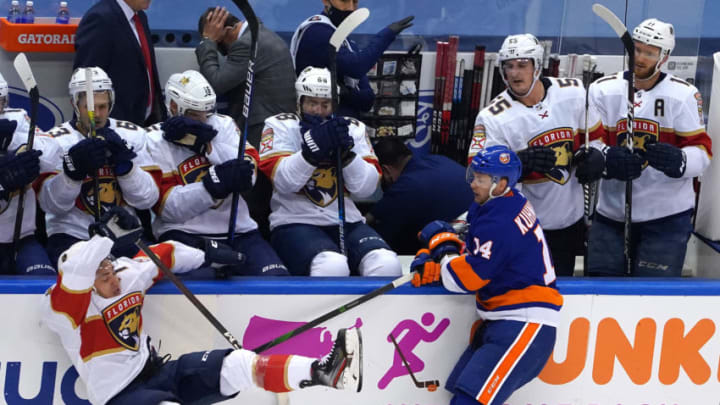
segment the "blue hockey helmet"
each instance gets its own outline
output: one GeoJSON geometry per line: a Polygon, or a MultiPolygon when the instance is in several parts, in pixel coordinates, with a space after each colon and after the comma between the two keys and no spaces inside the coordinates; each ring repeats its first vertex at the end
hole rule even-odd
{"type": "Polygon", "coordinates": [[[472,159],[471,163],[466,172],[466,181],[471,184],[474,178],[474,173],[483,173],[491,176],[493,183],[497,184],[503,177],[507,178],[508,185],[508,189],[515,186],[521,175],[522,169],[522,165],[518,156],[506,146],[502,145],[495,145],[483,149],[472,159]]]}

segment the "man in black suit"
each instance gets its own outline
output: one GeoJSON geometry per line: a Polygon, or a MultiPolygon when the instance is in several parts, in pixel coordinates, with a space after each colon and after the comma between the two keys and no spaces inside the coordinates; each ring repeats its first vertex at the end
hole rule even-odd
{"type": "Polygon", "coordinates": [[[151,0],[101,0],[87,11],[80,22],[76,35],[75,46],[76,52],[72,69],[79,67],[98,66],[107,72],[114,85],[116,96],[111,117],[145,126],[164,120],[167,116],[157,69],[156,61],[145,9],[149,7],[151,0]]]}
{"type": "MultiPolygon", "coordinates": [[[[207,9],[199,18],[198,29],[203,39],[195,50],[200,70],[218,95],[225,94],[229,100],[230,115],[237,121],[242,114],[243,102],[252,35],[246,24],[223,8],[217,7],[207,9]],[[228,56],[225,62],[220,65],[218,52],[228,56]]],[[[265,119],[278,114],[296,110],[295,83],[296,77],[289,49],[283,39],[260,23],[258,29],[257,56],[254,66],[253,93],[249,119],[247,140],[259,151],[265,150],[260,139],[265,119]]],[[[256,221],[263,236],[269,237],[269,228],[270,200],[272,192],[272,184],[264,175],[259,175],[252,193],[245,196],[251,216],[256,221]]]]}
{"type": "MultiPolygon", "coordinates": [[[[208,8],[199,19],[198,30],[203,39],[195,50],[200,70],[218,95],[227,95],[230,102],[230,115],[237,120],[242,113],[243,100],[252,35],[246,24],[223,8],[208,8]],[[218,51],[228,56],[224,64],[219,63],[218,51]]],[[[278,114],[296,110],[295,85],[295,73],[290,53],[285,41],[261,23],[259,27],[256,58],[254,68],[253,94],[249,120],[248,141],[256,148],[260,148],[259,142],[265,119],[278,114]]]]}

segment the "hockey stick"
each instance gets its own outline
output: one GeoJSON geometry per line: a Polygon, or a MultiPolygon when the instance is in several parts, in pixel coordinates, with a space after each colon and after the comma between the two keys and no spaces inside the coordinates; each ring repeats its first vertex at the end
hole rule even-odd
{"type": "Polygon", "coordinates": [[[251,350],[257,353],[261,353],[302,333],[361,304],[386,293],[412,280],[415,273],[412,272],[395,279],[391,282],[331,311],[311,321],[268,342],[251,350]]]}
{"type": "MultiPolygon", "coordinates": [[[[24,53],[19,53],[14,60],[13,64],[17,73],[28,92],[31,104],[30,109],[30,126],[26,145],[27,152],[33,149],[37,113],[39,101],[39,91],[32,71],[26,56],[24,53]]],[[[25,188],[23,187],[19,192],[18,199],[18,203],[12,239],[13,251],[17,248],[21,234],[24,212],[25,188]]]]}
{"type": "MultiPolygon", "coordinates": [[[[92,82],[93,76],[92,68],[85,68],[86,94],[86,103],[89,121],[89,135],[92,139],[96,137],[94,101],[94,94],[92,82]]],[[[100,168],[94,172],[93,176],[94,200],[95,206],[94,219],[96,222],[100,220],[101,210],[101,199],[99,193],[99,186],[100,168]]]]}
{"type": "Polygon", "coordinates": [[[412,380],[417,388],[427,388],[428,391],[436,391],[439,385],[440,385],[439,380],[431,380],[419,382],[416,378],[405,358],[396,341],[393,335],[391,334],[387,336],[389,336],[397,351],[401,359],[403,364],[407,370],[412,380]]]}
{"type": "MultiPolygon", "coordinates": [[[[607,8],[595,2],[592,7],[594,13],[607,22],[620,38],[628,55],[628,94],[627,115],[626,144],[630,152],[633,153],[634,111],[634,68],[635,64],[634,57],[634,43],[630,34],[622,21],[607,8]]],[[[631,236],[632,208],[632,180],[627,180],[625,190],[624,235],[624,253],[626,269],[626,273],[630,274],[632,270],[632,264],[630,254],[631,236]]]]}
{"type": "MultiPolygon", "coordinates": [[[[244,158],[246,142],[248,134],[249,122],[249,116],[253,94],[254,72],[254,67],[257,56],[257,46],[259,27],[259,22],[248,0],[233,0],[233,2],[240,10],[245,18],[249,28],[251,35],[250,56],[248,61],[242,112],[238,120],[238,126],[242,131],[237,158],[242,159],[244,158]]],[[[228,227],[228,241],[230,246],[233,246],[237,218],[240,193],[236,191],[232,194],[231,212],[228,227]]]]}
{"type": "MultiPolygon", "coordinates": [[[[328,52],[328,64],[331,78],[332,116],[334,117],[337,112],[338,107],[337,80],[337,70],[336,59],[337,53],[344,42],[349,35],[354,30],[369,17],[369,10],[366,8],[361,8],[354,11],[342,21],[330,38],[328,52]]],[[[338,201],[338,234],[340,253],[346,256],[345,237],[345,204],[342,156],[342,152],[339,147],[337,151],[336,178],[336,190],[338,201]]]]}

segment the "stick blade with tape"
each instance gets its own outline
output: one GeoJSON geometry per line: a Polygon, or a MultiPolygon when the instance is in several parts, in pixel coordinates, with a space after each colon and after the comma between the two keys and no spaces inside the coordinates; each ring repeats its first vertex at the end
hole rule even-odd
{"type": "Polygon", "coordinates": [[[13,65],[27,91],[30,92],[32,89],[37,87],[37,84],[33,74],[26,56],[24,53],[19,53],[14,60],[13,65]]]}
{"type": "Polygon", "coordinates": [[[342,44],[349,35],[351,33],[369,17],[369,10],[366,8],[359,8],[346,17],[343,21],[337,28],[330,39],[330,44],[338,51],[342,44]]]}

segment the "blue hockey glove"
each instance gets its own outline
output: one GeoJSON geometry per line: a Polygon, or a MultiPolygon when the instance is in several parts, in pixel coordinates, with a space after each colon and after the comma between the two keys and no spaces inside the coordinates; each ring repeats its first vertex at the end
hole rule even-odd
{"type": "Polygon", "coordinates": [[[204,154],[208,143],[217,135],[217,131],[211,126],[196,120],[183,116],[174,116],[169,118],[160,125],[165,139],[171,142],[188,148],[198,154],[204,154]]]}
{"type": "Polygon", "coordinates": [[[683,176],[686,168],[686,155],[683,150],[667,143],[654,143],[646,146],[646,151],[645,156],[650,166],[664,173],[669,177],[674,178],[679,178],[683,176]]]}
{"type": "Polygon", "coordinates": [[[13,138],[14,133],[17,127],[17,122],[13,120],[4,119],[0,119],[0,151],[6,151],[10,144],[13,138]]]}
{"type": "Polygon", "coordinates": [[[624,181],[632,180],[640,177],[644,160],[639,154],[630,152],[625,146],[613,146],[607,148],[605,152],[605,176],[610,179],[616,179],[624,181]]]}
{"type": "Polygon", "coordinates": [[[233,159],[218,165],[214,165],[210,167],[208,174],[203,177],[203,184],[210,195],[215,199],[223,199],[233,192],[242,192],[252,188],[252,177],[254,173],[254,164],[246,160],[233,159]]]}
{"type": "Polygon", "coordinates": [[[104,165],[106,161],[106,150],[107,144],[104,140],[97,138],[87,138],[82,140],[70,148],[63,158],[63,166],[64,172],[67,176],[76,181],[80,181],[104,165]]]}
{"type": "Polygon", "coordinates": [[[605,168],[605,157],[598,149],[590,147],[586,152],[584,146],[576,152],[573,158],[573,162],[576,166],[575,174],[580,184],[587,184],[598,180],[601,178],[605,168]]]}
{"type": "Polygon", "coordinates": [[[427,224],[418,234],[418,239],[423,246],[427,246],[430,240],[435,234],[443,232],[454,232],[453,228],[448,222],[439,220],[435,220],[427,224]]]}
{"type": "Polygon", "coordinates": [[[112,239],[115,243],[115,247],[124,247],[135,243],[141,237],[143,230],[138,219],[127,210],[118,206],[114,206],[107,211],[101,216],[99,221],[90,224],[88,230],[90,237],[97,234],[112,239]]]}
{"type": "Polygon", "coordinates": [[[345,118],[333,118],[319,124],[316,118],[310,118],[306,115],[306,123],[301,123],[302,149],[302,155],[307,162],[315,166],[325,163],[333,164],[336,156],[338,148],[342,147],[342,151],[349,151],[354,145],[352,139],[349,135],[349,121],[345,118]],[[310,129],[302,132],[303,127],[310,127],[310,129]]]}
{"type": "Polygon", "coordinates": [[[440,272],[441,268],[439,264],[433,261],[429,250],[425,249],[421,249],[417,253],[411,265],[411,272],[415,272],[412,281],[413,286],[418,287],[440,281],[440,272]]]}
{"type": "Polygon", "coordinates": [[[444,221],[436,220],[425,226],[419,234],[419,238],[423,245],[427,244],[433,259],[437,261],[441,260],[444,255],[451,254],[460,254],[464,244],[459,238],[450,224],[444,221]]]}
{"type": "Polygon", "coordinates": [[[132,159],[138,156],[128,145],[126,141],[119,136],[113,129],[106,126],[97,130],[96,133],[100,139],[104,139],[107,143],[107,148],[110,153],[109,162],[114,166],[116,175],[121,176],[127,174],[132,169],[133,165],[132,159]]]}
{"type": "Polygon", "coordinates": [[[7,156],[0,160],[0,198],[7,200],[12,192],[23,188],[34,180],[39,174],[40,167],[39,162],[39,157],[43,153],[38,150],[32,150],[7,156]]]}

